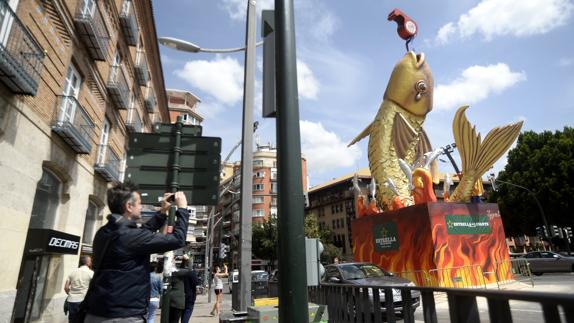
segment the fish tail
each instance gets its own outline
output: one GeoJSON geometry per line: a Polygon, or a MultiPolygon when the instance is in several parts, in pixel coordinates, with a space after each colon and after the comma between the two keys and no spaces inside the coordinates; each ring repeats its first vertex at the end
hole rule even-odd
{"type": "Polygon", "coordinates": [[[464,106],[458,109],[453,122],[453,131],[456,145],[458,149],[462,163],[462,171],[463,175],[458,186],[450,197],[449,201],[454,202],[463,202],[469,200],[476,181],[480,180],[482,175],[507,151],[519,135],[523,122],[521,121],[508,125],[494,128],[488,133],[483,141],[473,125],[472,126],[464,114],[468,106],[464,106]]]}

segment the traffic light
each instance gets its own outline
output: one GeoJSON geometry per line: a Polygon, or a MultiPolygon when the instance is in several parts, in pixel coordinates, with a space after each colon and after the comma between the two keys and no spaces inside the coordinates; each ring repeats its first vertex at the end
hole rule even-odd
{"type": "Polygon", "coordinates": [[[307,279],[307,286],[318,286],[321,279],[325,271],[325,270],[320,261],[320,257],[324,249],[323,244],[317,239],[313,239],[305,238],[306,259],[307,279]]]}
{"type": "Polygon", "coordinates": [[[571,227],[565,227],[566,232],[567,236],[567,238],[573,238],[573,232],[571,227]]]}
{"type": "Polygon", "coordinates": [[[559,237],[561,236],[559,227],[555,225],[552,225],[551,227],[551,231],[552,237],[559,237]]]}
{"type": "Polygon", "coordinates": [[[219,253],[219,257],[220,259],[224,259],[226,257],[227,253],[229,250],[229,246],[223,243],[220,244],[219,253]]]}

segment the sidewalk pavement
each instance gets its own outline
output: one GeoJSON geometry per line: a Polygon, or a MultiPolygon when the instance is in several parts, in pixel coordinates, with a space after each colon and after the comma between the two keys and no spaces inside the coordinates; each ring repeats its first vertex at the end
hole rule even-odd
{"type": "MultiPolygon", "coordinates": [[[[213,323],[219,322],[219,316],[211,316],[210,313],[212,309],[215,302],[215,295],[211,289],[211,303],[208,302],[208,297],[207,293],[203,295],[197,295],[195,305],[190,322],[213,323]]],[[[222,312],[231,311],[231,294],[224,293],[224,298],[221,307],[222,312]]]]}

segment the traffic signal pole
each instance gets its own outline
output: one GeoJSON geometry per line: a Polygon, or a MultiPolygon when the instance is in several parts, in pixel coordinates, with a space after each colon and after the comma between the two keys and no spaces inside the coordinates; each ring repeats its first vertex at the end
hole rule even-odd
{"type": "MultiPolygon", "coordinates": [[[[163,278],[164,278],[161,317],[161,323],[169,323],[169,313],[170,297],[169,292],[171,289],[171,272],[174,254],[173,251],[169,251],[164,254],[163,278]]],[[[170,192],[175,193],[178,191],[179,187],[180,153],[181,155],[181,139],[183,123],[183,116],[178,116],[175,125],[176,130],[175,133],[175,145],[173,148],[173,163],[171,164],[172,172],[172,179],[170,185],[170,192]]],[[[177,208],[175,201],[173,201],[169,211],[166,234],[172,234],[175,223],[175,215],[177,208]]]]}
{"type": "Polygon", "coordinates": [[[304,226],[304,200],[302,180],[301,152],[298,97],[294,21],[293,0],[275,0],[276,74],[276,89],[277,109],[276,116],[278,168],[278,181],[279,187],[278,200],[279,288],[279,322],[286,323],[303,323],[309,321],[307,294],[307,283],[304,226]]]}

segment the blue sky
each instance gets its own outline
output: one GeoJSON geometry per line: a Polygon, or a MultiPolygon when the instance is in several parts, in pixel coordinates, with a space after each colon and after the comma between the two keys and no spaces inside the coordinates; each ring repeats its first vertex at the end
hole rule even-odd
{"type": "MultiPolygon", "coordinates": [[[[524,119],[523,130],[558,130],[574,124],[574,0],[481,0],[389,1],[295,0],[295,9],[302,150],[308,161],[308,174],[312,186],[367,166],[367,139],[348,149],[345,145],[371,122],[378,110],[392,68],[405,53],[404,43],[396,34],[396,24],[385,19],[393,8],[399,8],[416,21],[420,32],[410,47],[418,53],[423,51],[434,74],[435,88],[434,110],[428,114],[424,126],[434,147],[453,143],[452,120],[457,107],[466,104],[470,105],[467,116],[483,137],[493,127],[524,119]]],[[[244,54],[183,53],[160,46],[166,87],[189,90],[201,98],[200,112],[205,116],[204,135],[223,137],[222,155],[226,155],[241,136],[242,87],[244,54]]],[[[154,0],[154,7],[158,36],[169,36],[191,41],[205,48],[243,47],[245,40],[245,18],[246,0],[154,0]]],[[[261,119],[261,49],[257,49],[258,63],[254,113],[261,126],[256,134],[260,144],[275,143],[275,119],[261,119]]],[[[272,9],[274,0],[257,0],[257,9],[272,9]]],[[[498,171],[504,166],[505,157],[494,166],[498,171]]],[[[441,164],[442,171],[453,171],[449,164],[441,164]]],[[[238,151],[231,160],[241,159],[238,151]]],[[[260,36],[259,20],[256,33],[260,36]]]]}

